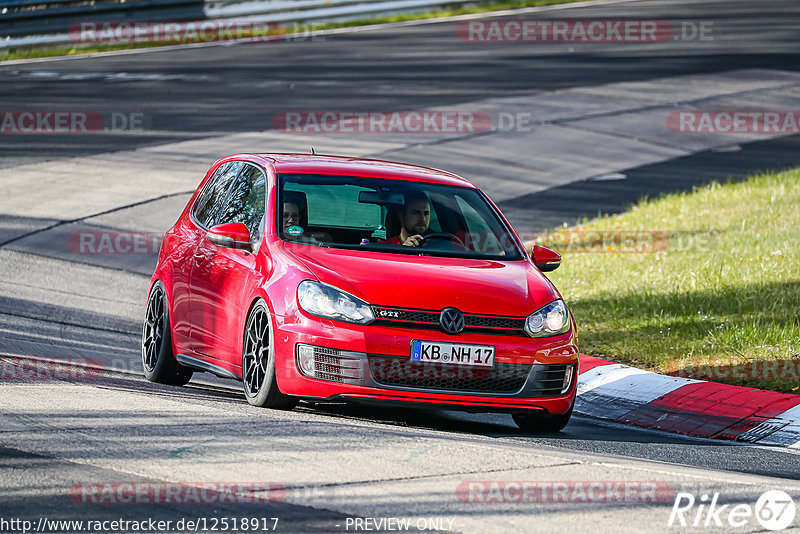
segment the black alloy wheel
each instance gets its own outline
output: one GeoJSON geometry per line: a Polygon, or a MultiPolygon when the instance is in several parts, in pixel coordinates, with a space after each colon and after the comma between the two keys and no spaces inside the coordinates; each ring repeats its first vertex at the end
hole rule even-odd
{"type": "Polygon", "coordinates": [[[242,377],[244,393],[248,403],[255,406],[279,409],[291,409],[297,404],[296,399],[282,394],[278,387],[275,372],[275,362],[271,319],[265,303],[259,300],[252,308],[247,321],[244,333],[242,364],[242,377]]]}
{"type": "Polygon", "coordinates": [[[148,300],[142,334],[141,350],[142,354],[142,363],[145,377],[152,382],[174,385],[184,385],[190,380],[193,372],[178,363],[173,352],[168,309],[165,291],[162,283],[158,280],[153,286],[148,300]]]}

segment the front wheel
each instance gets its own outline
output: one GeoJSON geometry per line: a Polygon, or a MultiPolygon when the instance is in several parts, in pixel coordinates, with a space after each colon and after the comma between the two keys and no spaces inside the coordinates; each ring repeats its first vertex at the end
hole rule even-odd
{"type": "Polygon", "coordinates": [[[296,400],[281,393],[278,387],[275,372],[275,356],[272,327],[269,311],[263,301],[259,301],[253,306],[247,320],[244,334],[242,364],[242,376],[244,393],[248,403],[255,406],[279,409],[291,409],[297,404],[296,400]]]}
{"type": "Polygon", "coordinates": [[[148,301],[143,328],[141,349],[142,353],[142,364],[145,377],[152,382],[174,385],[184,385],[190,380],[193,372],[178,363],[173,352],[171,337],[171,331],[165,291],[162,283],[158,280],[153,286],[148,301]]]}
{"type": "Polygon", "coordinates": [[[552,433],[559,432],[566,426],[570,419],[573,411],[573,406],[567,413],[559,415],[542,415],[538,412],[532,413],[516,413],[512,415],[514,421],[522,431],[530,433],[552,433]]]}

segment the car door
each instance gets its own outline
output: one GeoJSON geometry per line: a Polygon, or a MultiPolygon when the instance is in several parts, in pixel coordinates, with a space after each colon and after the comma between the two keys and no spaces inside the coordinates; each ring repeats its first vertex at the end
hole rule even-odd
{"type": "MultiPolygon", "coordinates": [[[[189,311],[191,319],[191,341],[194,351],[203,356],[206,361],[229,370],[240,367],[242,330],[254,284],[259,275],[256,266],[257,254],[242,250],[217,246],[205,236],[199,241],[195,251],[190,283],[189,311]]],[[[258,243],[263,235],[263,225],[266,208],[266,176],[263,170],[254,164],[244,163],[226,197],[214,224],[238,222],[246,224],[251,236],[251,242],[258,243]]]]}
{"type": "Polygon", "coordinates": [[[219,165],[207,182],[192,208],[189,216],[182,219],[174,229],[177,245],[175,267],[172,274],[172,313],[171,317],[173,341],[178,352],[190,352],[190,332],[191,324],[189,312],[190,277],[194,261],[193,257],[199,243],[206,233],[207,225],[215,220],[220,210],[228,189],[241,168],[241,162],[228,162],[219,165]]]}

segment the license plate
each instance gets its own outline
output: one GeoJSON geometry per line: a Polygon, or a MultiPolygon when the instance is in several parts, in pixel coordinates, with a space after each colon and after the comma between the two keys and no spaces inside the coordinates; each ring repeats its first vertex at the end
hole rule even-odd
{"type": "Polygon", "coordinates": [[[411,358],[412,362],[451,364],[478,367],[493,367],[495,352],[495,347],[487,345],[460,344],[413,340],[411,346],[411,358]]]}

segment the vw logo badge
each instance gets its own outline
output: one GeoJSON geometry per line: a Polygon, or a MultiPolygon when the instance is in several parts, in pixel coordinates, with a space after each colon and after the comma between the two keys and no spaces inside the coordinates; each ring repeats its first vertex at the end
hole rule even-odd
{"type": "Polygon", "coordinates": [[[465,322],[462,312],[455,308],[450,307],[442,310],[440,316],[440,324],[444,332],[453,335],[461,333],[464,330],[465,322]]]}

